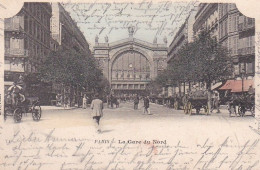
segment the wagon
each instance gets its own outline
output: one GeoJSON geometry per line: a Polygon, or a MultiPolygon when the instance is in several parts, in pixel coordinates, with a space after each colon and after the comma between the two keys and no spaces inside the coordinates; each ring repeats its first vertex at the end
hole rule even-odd
{"type": "Polygon", "coordinates": [[[5,100],[4,113],[4,120],[6,120],[8,116],[11,117],[13,117],[14,121],[14,122],[18,123],[21,122],[23,115],[27,115],[27,113],[32,113],[32,117],[34,121],[39,121],[41,117],[42,112],[41,107],[39,103],[39,99],[36,97],[29,97],[23,102],[18,102],[17,105],[13,105],[13,104],[5,100]]]}
{"type": "Polygon", "coordinates": [[[229,108],[230,116],[232,112],[234,112],[235,107],[238,107],[238,114],[243,117],[245,115],[246,111],[249,111],[253,117],[254,115],[255,117],[255,99],[254,94],[244,94],[235,98],[232,98],[231,102],[229,103],[231,103],[229,108]]]}
{"type": "Polygon", "coordinates": [[[184,113],[187,114],[192,114],[192,109],[194,109],[196,110],[196,114],[199,114],[201,109],[204,109],[204,113],[208,115],[209,113],[208,104],[208,100],[207,93],[205,91],[199,90],[198,91],[192,92],[191,92],[187,95],[186,96],[183,100],[184,100],[184,113]]]}

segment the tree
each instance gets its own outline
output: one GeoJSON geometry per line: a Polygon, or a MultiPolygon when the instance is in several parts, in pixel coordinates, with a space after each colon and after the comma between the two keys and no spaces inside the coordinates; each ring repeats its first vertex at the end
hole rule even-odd
{"type": "MultiPolygon", "coordinates": [[[[98,68],[94,58],[92,56],[73,50],[66,50],[62,51],[53,52],[47,57],[39,69],[41,77],[44,82],[51,82],[57,84],[61,84],[64,92],[65,87],[69,87],[71,93],[76,90],[77,92],[86,90],[95,92],[97,83],[103,79],[102,72],[98,68]]],[[[71,99],[72,94],[70,94],[71,99]]]]}
{"type": "MultiPolygon", "coordinates": [[[[188,43],[183,46],[177,53],[175,57],[173,62],[169,65],[167,69],[169,73],[169,79],[170,79],[179,83],[186,82],[186,83],[195,82],[201,82],[206,84],[206,88],[209,93],[209,101],[210,99],[210,92],[212,83],[215,81],[217,82],[228,78],[232,75],[231,58],[229,57],[227,48],[222,46],[215,38],[210,36],[209,32],[202,31],[199,36],[195,38],[194,42],[188,43]]],[[[210,103],[209,106],[210,109],[210,103]]]]}
{"type": "Polygon", "coordinates": [[[229,57],[227,49],[219,44],[216,39],[211,37],[208,33],[203,31],[199,35],[193,43],[188,43],[181,48],[178,52],[175,61],[170,64],[168,68],[172,79],[182,82],[204,82],[209,90],[213,81],[220,81],[227,78],[231,75],[232,71],[231,62],[231,58],[229,57]]]}

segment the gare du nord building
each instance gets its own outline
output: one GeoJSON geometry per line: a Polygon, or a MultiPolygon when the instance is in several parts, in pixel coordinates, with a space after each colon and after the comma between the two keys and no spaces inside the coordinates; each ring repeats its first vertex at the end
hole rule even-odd
{"type": "Polygon", "coordinates": [[[156,37],[153,43],[146,42],[133,37],[134,29],[130,26],[128,30],[129,34],[129,37],[115,42],[109,43],[107,37],[105,37],[105,43],[98,43],[98,36],[95,40],[94,52],[93,50],[94,56],[103,72],[104,76],[109,80],[111,87],[111,91],[114,95],[119,96],[126,95],[131,96],[136,94],[140,95],[144,95],[147,84],[157,76],[159,72],[166,68],[167,64],[167,41],[168,40],[164,39],[164,44],[158,44],[156,37]]]}

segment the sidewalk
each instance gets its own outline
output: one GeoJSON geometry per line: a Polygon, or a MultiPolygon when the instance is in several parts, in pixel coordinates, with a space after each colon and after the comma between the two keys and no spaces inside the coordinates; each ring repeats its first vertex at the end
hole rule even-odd
{"type": "Polygon", "coordinates": [[[77,108],[79,107],[73,107],[65,108],[62,106],[57,107],[59,106],[42,106],[40,107],[44,110],[70,110],[75,109],[79,109],[82,107],[77,108]]]}

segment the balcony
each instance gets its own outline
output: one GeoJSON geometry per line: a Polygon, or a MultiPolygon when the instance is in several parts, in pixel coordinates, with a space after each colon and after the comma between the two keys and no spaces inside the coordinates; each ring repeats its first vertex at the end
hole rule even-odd
{"type": "Polygon", "coordinates": [[[251,47],[249,47],[238,49],[238,54],[241,55],[251,55],[255,54],[255,46],[251,47]]]}
{"type": "Polygon", "coordinates": [[[240,23],[238,26],[238,30],[239,32],[248,30],[253,29],[255,29],[255,25],[253,21],[252,24],[250,24],[240,23]]]}
{"type": "Polygon", "coordinates": [[[16,16],[12,18],[5,19],[4,26],[4,30],[7,31],[24,31],[23,24],[23,18],[20,16],[16,16]]]}
{"type": "Polygon", "coordinates": [[[28,57],[28,52],[29,54],[28,50],[22,49],[15,49],[5,48],[5,56],[10,57],[28,57]]]}

